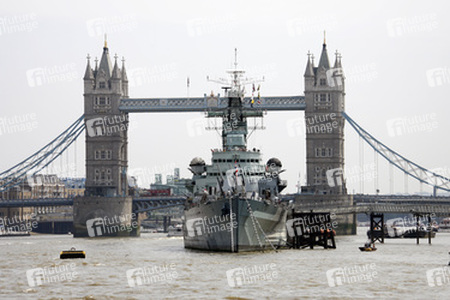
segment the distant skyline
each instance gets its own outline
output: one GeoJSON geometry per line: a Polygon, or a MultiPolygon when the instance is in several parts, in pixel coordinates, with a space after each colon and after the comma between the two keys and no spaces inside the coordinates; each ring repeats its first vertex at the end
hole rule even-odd
{"type": "MultiPolygon", "coordinates": [[[[83,114],[83,78],[87,55],[91,55],[91,63],[100,58],[106,33],[111,58],[124,59],[130,82],[129,94],[131,98],[197,97],[209,92],[221,93],[220,86],[206,81],[206,76],[213,78],[226,76],[225,70],[234,64],[234,48],[238,49],[239,66],[247,71],[249,77],[266,77],[261,86],[261,96],[303,95],[304,85],[303,76],[309,50],[318,60],[322,46],[324,29],[330,60],[333,64],[336,49],[341,54],[346,83],[346,112],[365,129],[388,146],[418,164],[450,178],[450,165],[448,131],[450,127],[450,39],[450,21],[447,16],[450,6],[446,1],[436,1],[431,4],[415,1],[380,1],[368,4],[355,1],[325,1],[320,3],[297,1],[229,1],[225,4],[208,1],[171,2],[139,1],[128,3],[120,1],[71,2],[49,1],[4,2],[0,14],[0,96],[0,172],[26,158],[54,138],[83,114]]],[[[146,187],[154,180],[154,173],[172,174],[175,167],[180,168],[181,177],[191,177],[187,168],[191,159],[199,155],[209,164],[212,149],[221,147],[219,134],[204,130],[205,118],[201,113],[174,113],[170,114],[130,114],[129,155],[129,174],[140,176],[139,185],[146,187]]],[[[261,149],[265,161],[278,156],[286,170],[281,177],[288,180],[287,192],[295,192],[299,176],[303,185],[305,178],[304,112],[269,112],[263,121],[267,130],[253,132],[248,147],[261,149]]],[[[350,125],[346,123],[345,138],[347,188],[349,192],[361,192],[360,155],[360,142],[350,125]]],[[[76,156],[77,164],[71,168],[70,175],[84,176],[84,134],[65,158],[55,163],[54,169],[62,168],[76,156]]],[[[373,151],[366,145],[364,149],[364,193],[375,193],[373,151]]],[[[389,168],[383,157],[378,157],[380,193],[390,193],[389,168]]],[[[395,170],[395,194],[405,191],[404,175],[395,170]]],[[[420,184],[410,179],[407,183],[409,193],[420,191],[420,184]]]]}

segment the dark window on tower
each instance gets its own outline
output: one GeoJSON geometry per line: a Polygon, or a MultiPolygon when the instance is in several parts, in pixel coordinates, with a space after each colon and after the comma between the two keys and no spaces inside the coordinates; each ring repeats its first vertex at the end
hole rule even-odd
{"type": "Polygon", "coordinates": [[[106,86],[105,82],[101,81],[103,82],[99,82],[99,88],[105,88],[106,86]]]}
{"type": "Polygon", "coordinates": [[[325,86],[326,84],[326,79],[322,79],[324,78],[320,79],[320,86],[325,86]]]}

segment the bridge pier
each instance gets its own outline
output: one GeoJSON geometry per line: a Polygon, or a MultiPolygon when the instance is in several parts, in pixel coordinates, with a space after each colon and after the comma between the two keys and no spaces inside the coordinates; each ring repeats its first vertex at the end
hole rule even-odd
{"type": "Polygon", "coordinates": [[[140,223],[137,215],[132,212],[132,197],[112,197],[86,196],[84,197],[78,197],[74,199],[73,210],[73,231],[74,237],[115,237],[140,236],[140,223]]]}
{"type": "MultiPolygon", "coordinates": [[[[330,194],[324,195],[302,194],[295,195],[294,209],[294,213],[309,212],[313,211],[316,212],[333,212],[330,208],[353,206],[353,199],[352,195],[334,195],[330,194]]],[[[356,214],[352,213],[350,214],[333,214],[336,225],[336,228],[332,228],[336,231],[336,235],[356,235],[356,214]]]]}

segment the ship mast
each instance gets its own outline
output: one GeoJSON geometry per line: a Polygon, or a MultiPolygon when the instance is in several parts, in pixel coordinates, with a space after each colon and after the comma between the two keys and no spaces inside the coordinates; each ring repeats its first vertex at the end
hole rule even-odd
{"type": "Polygon", "coordinates": [[[263,82],[265,78],[259,79],[255,79],[244,77],[245,71],[238,68],[237,48],[235,48],[234,68],[225,71],[230,75],[228,79],[223,78],[213,79],[207,78],[208,81],[217,83],[222,85],[226,92],[226,106],[215,108],[207,111],[207,117],[218,117],[222,118],[222,138],[223,150],[241,150],[245,151],[247,147],[247,136],[248,132],[247,121],[247,117],[263,117],[263,112],[253,107],[254,99],[245,99],[245,85],[252,84],[254,92],[255,84],[259,82],[263,82]]]}

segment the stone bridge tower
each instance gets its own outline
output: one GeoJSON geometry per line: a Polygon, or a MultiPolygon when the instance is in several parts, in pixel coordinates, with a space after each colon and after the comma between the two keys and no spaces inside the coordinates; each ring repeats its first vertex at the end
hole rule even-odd
{"type": "MultiPolygon", "coordinates": [[[[302,193],[296,196],[296,206],[318,207],[319,211],[325,211],[328,205],[333,207],[337,205],[348,206],[353,205],[353,197],[347,194],[346,184],[344,178],[344,126],[345,120],[341,114],[345,108],[345,81],[340,56],[337,52],[334,64],[332,67],[328,57],[326,42],[324,41],[318,65],[314,65],[314,58],[309,53],[306,69],[304,74],[305,86],[305,97],[306,105],[305,114],[307,185],[302,187],[302,193]]],[[[338,225],[335,229],[338,234],[356,234],[356,215],[338,215],[335,220],[338,225]]]]}
{"type": "Polygon", "coordinates": [[[90,66],[89,55],[84,78],[84,103],[86,134],[86,172],[85,195],[74,200],[74,237],[123,236],[138,235],[138,229],[136,217],[132,212],[132,199],[128,194],[127,170],[128,158],[127,148],[128,114],[119,110],[120,100],[128,97],[128,81],[123,59],[121,68],[119,68],[116,55],[112,65],[106,40],[100,62],[96,60],[94,70],[90,66]]]}
{"type": "Polygon", "coordinates": [[[309,53],[306,70],[304,74],[305,84],[305,99],[306,103],[305,118],[306,144],[307,186],[303,188],[303,192],[326,195],[325,194],[343,195],[347,193],[343,175],[344,167],[344,119],[340,112],[344,112],[345,98],[345,87],[340,55],[336,51],[335,66],[331,67],[328,56],[326,44],[324,40],[321,56],[317,67],[314,66],[314,59],[309,53]]]}
{"type": "Polygon", "coordinates": [[[128,113],[119,112],[120,100],[128,96],[128,82],[124,64],[122,60],[122,68],[118,68],[117,55],[113,67],[109,54],[109,50],[105,42],[101,59],[99,65],[95,64],[95,70],[91,69],[89,59],[84,78],[84,99],[86,134],[86,196],[128,196],[128,187],[126,175],[127,171],[127,139],[128,113]]]}

